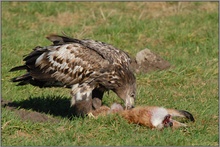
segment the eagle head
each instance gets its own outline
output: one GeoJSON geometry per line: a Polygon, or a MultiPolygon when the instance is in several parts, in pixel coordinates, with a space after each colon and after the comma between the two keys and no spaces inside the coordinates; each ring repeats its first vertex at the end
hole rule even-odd
{"type": "Polygon", "coordinates": [[[114,90],[117,95],[123,100],[125,104],[125,108],[128,109],[134,108],[134,105],[136,97],[136,83],[134,82],[135,83],[123,85],[118,88],[114,90]]]}

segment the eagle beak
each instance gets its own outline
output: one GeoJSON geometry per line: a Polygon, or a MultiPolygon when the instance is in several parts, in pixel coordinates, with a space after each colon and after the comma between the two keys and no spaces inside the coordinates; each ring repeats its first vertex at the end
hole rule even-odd
{"type": "Polygon", "coordinates": [[[126,109],[130,109],[134,108],[134,98],[127,98],[125,102],[125,107],[126,109]]]}

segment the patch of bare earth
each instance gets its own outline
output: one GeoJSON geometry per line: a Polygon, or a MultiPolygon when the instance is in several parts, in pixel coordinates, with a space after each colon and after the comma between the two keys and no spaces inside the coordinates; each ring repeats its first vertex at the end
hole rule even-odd
{"type": "Polygon", "coordinates": [[[16,107],[12,105],[11,106],[12,102],[4,100],[5,99],[1,99],[1,106],[5,108],[14,112],[15,112],[15,114],[19,116],[22,120],[27,120],[35,122],[51,122],[55,123],[59,122],[59,120],[42,113],[32,111],[23,109],[19,109],[16,107]]]}

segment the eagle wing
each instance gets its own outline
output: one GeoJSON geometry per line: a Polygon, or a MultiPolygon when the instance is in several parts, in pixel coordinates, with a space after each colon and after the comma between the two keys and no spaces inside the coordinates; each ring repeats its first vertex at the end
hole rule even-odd
{"type": "Polygon", "coordinates": [[[107,44],[103,42],[92,40],[88,40],[88,39],[86,40],[81,40],[81,44],[93,50],[94,50],[99,53],[102,57],[110,62],[110,64],[119,65],[125,67],[129,67],[131,60],[128,54],[125,52],[116,48],[109,44],[107,44]]]}
{"type": "Polygon", "coordinates": [[[75,43],[65,44],[57,46],[50,46],[42,48],[36,49],[35,48],[34,53],[32,53],[24,59],[26,61],[26,65],[30,68],[30,75],[34,78],[39,80],[43,80],[54,79],[61,82],[65,85],[73,85],[77,83],[82,83],[89,80],[92,80],[98,76],[99,76],[101,70],[108,68],[109,62],[105,60],[94,51],[87,48],[82,45],[75,43]],[[44,52],[40,55],[36,53],[41,51],[44,50],[44,52]],[[33,59],[36,62],[32,62],[33,59]]]}
{"type": "Polygon", "coordinates": [[[110,64],[119,65],[128,68],[130,63],[131,63],[131,59],[129,55],[125,52],[109,44],[99,41],[87,39],[79,40],[80,39],[71,38],[67,36],[63,36],[55,35],[52,34],[52,35],[47,36],[47,40],[48,39],[54,43],[54,45],[69,43],[71,42],[78,43],[92,50],[93,50],[106,60],[108,60],[110,64]]]}
{"type": "Polygon", "coordinates": [[[25,65],[13,68],[9,71],[23,70],[25,69],[29,72],[22,76],[11,79],[15,82],[21,81],[20,85],[29,83],[33,85],[42,87],[59,86],[66,86],[68,87],[76,83],[82,83],[89,79],[96,78],[98,82],[102,82],[109,90],[110,89],[120,84],[118,80],[120,76],[115,74],[116,69],[119,71],[125,68],[128,70],[130,62],[130,57],[124,52],[116,48],[111,45],[98,41],[90,40],[80,40],[63,36],[55,35],[50,35],[46,38],[53,42],[53,45],[44,47],[37,46],[31,53],[24,58],[25,65]],[[113,77],[113,73],[115,76],[113,77]]]}

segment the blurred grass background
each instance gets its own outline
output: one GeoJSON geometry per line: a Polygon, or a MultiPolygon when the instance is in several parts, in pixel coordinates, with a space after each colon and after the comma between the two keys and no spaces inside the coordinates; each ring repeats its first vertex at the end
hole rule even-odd
{"type": "MultiPolygon", "coordinates": [[[[218,104],[218,29],[218,21],[219,17],[218,10],[218,2],[1,2],[2,12],[2,40],[1,52],[2,60],[1,65],[2,75],[1,79],[2,87],[2,98],[16,102],[20,104],[28,103],[30,105],[29,109],[36,111],[36,107],[41,109],[42,113],[46,113],[50,116],[60,119],[60,123],[34,123],[30,121],[24,121],[17,117],[15,113],[2,107],[2,117],[1,121],[2,129],[2,145],[6,146],[22,146],[26,145],[31,146],[71,146],[76,145],[93,146],[103,145],[120,146],[124,145],[139,146],[186,146],[200,145],[207,146],[217,146],[219,143],[218,125],[219,121],[218,104]],[[148,48],[170,62],[172,66],[169,70],[152,72],[147,74],[140,74],[136,75],[138,88],[136,105],[154,105],[181,109],[190,111],[195,117],[196,123],[189,123],[190,127],[173,131],[169,128],[162,131],[151,130],[141,126],[127,124],[122,118],[115,116],[111,116],[95,120],[87,118],[83,119],[79,118],[70,120],[66,117],[54,115],[60,111],[64,112],[69,110],[65,102],[70,99],[69,90],[61,88],[41,89],[27,85],[22,87],[18,87],[13,83],[9,82],[11,78],[19,75],[25,72],[8,73],[13,66],[23,65],[22,56],[27,54],[36,46],[46,46],[52,44],[44,37],[52,33],[61,34],[62,31],[71,37],[82,39],[87,38],[102,41],[113,45],[127,52],[133,57],[142,49],[148,48]]],[[[109,94],[105,94],[104,103],[108,105],[114,102],[121,102],[114,93],[110,92],[109,94]]]]}

